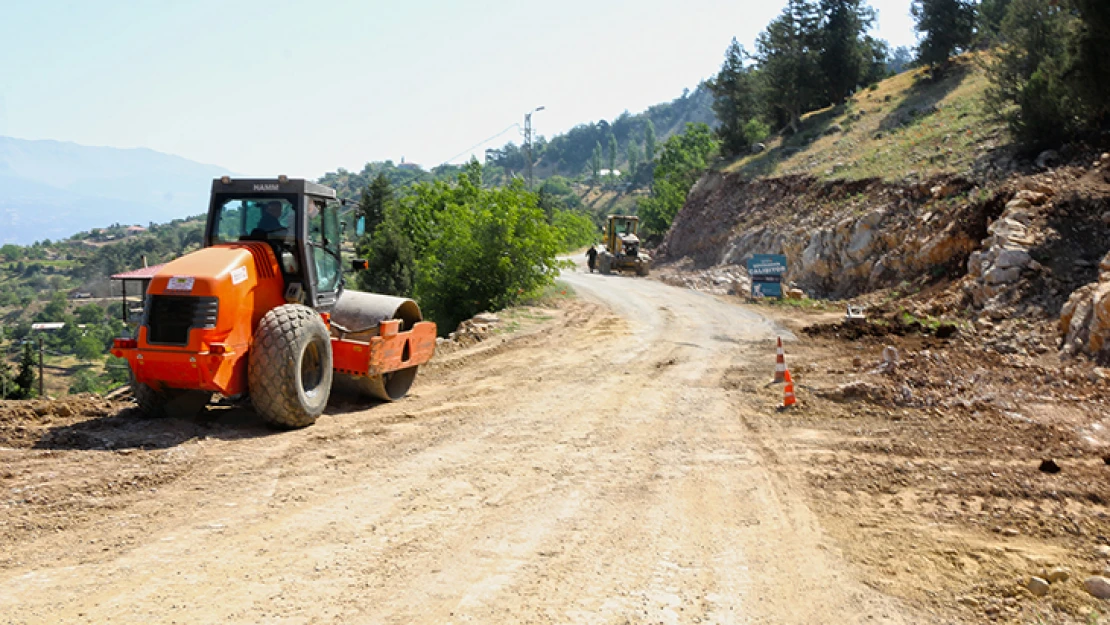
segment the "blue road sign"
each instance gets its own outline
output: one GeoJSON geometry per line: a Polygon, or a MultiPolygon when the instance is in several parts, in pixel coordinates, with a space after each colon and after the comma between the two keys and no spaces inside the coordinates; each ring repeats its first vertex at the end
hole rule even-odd
{"type": "Polygon", "coordinates": [[[769,254],[755,254],[748,260],[747,265],[749,274],[753,279],[757,276],[781,276],[787,272],[787,261],[785,255],[769,254]]]}
{"type": "Polygon", "coordinates": [[[751,298],[772,297],[782,297],[781,280],[787,269],[787,261],[785,255],[765,254],[754,254],[748,261],[747,266],[751,282],[751,298]]]}

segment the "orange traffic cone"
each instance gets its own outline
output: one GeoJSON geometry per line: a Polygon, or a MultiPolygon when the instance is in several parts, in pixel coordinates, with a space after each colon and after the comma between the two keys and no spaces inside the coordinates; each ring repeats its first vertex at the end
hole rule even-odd
{"type": "Polygon", "coordinates": [[[784,352],[781,337],[778,338],[777,346],[776,365],[774,375],[773,383],[780,383],[784,381],[784,375],[787,371],[784,359],[784,352]]]}
{"type": "Polygon", "coordinates": [[[796,400],[792,378],[792,377],[788,369],[784,374],[784,382],[785,380],[784,393],[783,408],[788,408],[796,404],[796,400]]]}

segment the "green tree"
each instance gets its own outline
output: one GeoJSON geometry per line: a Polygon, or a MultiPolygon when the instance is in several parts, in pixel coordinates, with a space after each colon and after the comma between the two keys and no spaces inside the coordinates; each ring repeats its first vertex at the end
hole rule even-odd
{"type": "Polygon", "coordinates": [[[977,12],[977,29],[980,37],[988,43],[997,43],[1001,40],[1002,23],[1012,0],[981,0],[977,12]]]}
{"type": "Polygon", "coordinates": [[[1091,128],[1106,128],[1110,123],[1110,55],[1107,51],[1107,44],[1110,40],[1110,3],[1105,0],[1072,0],[1080,22],[1070,41],[1070,52],[1073,59],[1069,76],[1071,90],[1083,104],[1086,125],[1091,128]]]}
{"type": "Polygon", "coordinates": [[[0,354],[0,399],[15,398],[18,388],[12,375],[11,367],[7,361],[6,355],[0,354]]]}
{"type": "Polygon", "coordinates": [[[76,356],[79,360],[90,361],[103,357],[104,353],[104,345],[94,337],[89,335],[84,335],[77,339],[73,349],[76,356]]]}
{"type": "Polygon", "coordinates": [[[640,164],[640,149],[638,143],[635,141],[629,141],[626,150],[627,151],[626,156],[628,164],[628,179],[633,181],[640,164]]]}
{"type": "Polygon", "coordinates": [[[656,143],[657,139],[655,125],[649,117],[645,124],[645,156],[646,162],[650,163],[655,160],[656,150],[656,143]]]}
{"type": "Polygon", "coordinates": [[[361,193],[358,209],[358,214],[364,221],[364,232],[371,233],[384,221],[386,209],[394,200],[393,188],[388,178],[383,171],[377,175],[370,184],[361,193]]]}
{"type": "Polygon", "coordinates": [[[19,260],[23,255],[23,249],[19,246],[12,244],[6,244],[0,247],[0,256],[6,261],[11,262],[19,260]]]}
{"type": "Polygon", "coordinates": [[[64,321],[64,317],[66,316],[67,302],[65,294],[57,291],[51,298],[50,303],[45,306],[43,310],[34,317],[36,321],[43,322],[57,322],[64,321]]]}
{"type": "Polygon", "coordinates": [[[996,52],[995,59],[987,68],[991,84],[987,94],[987,101],[1001,118],[1005,120],[1019,143],[1032,150],[1057,145],[1073,136],[1081,127],[1082,104],[1069,87],[1066,77],[1069,65],[1068,39],[1078,28],[1076,15],[1063,6],[1054,6],[1047,0],[1013,0],[1000,28],[1000,34],[1005,42],[996,52]]]}
{"type": "Polygon", "coordinates": [[[22,355],[19,366],[19,370],[15,379],[16,388],[15,399],[29,399],[35,397],[35,382],[37,377],[35,371],[36,364],[34,347],[32,343],[26,342],[23,346],[22,355]]]}
{"type": "Polygon", "coordinates": [[[95,324],[104,320],[105,316],[105,310],[96,304],[87,304],[76,308],[75,313],[77,323],[84,324],[95,324]]]}
{"type": "Polygon", "coordinates": [[[875,19],[875,12],[861,0],[820,0],[820,9],[824,20],[820,35],[822,47],[819,63],[825,78],[826,99],[833,104],[840,104],[857,88],[868,73],[874,58],[874,41],[864,35],[875,19]]]}
{"type": "Polygon", "coordinates": [[[386,206],[384,219],[369,237],[363,237],[357,252],[368,261],[368,269],[358,274],[357,283],[360,290],[406,297],[413,295],[415,269],[416,265],[413,244],[405,230],[404,221],[397,206],[386,206]]]}
{"type": "Polygon", "coordinates": [[[763,99],[776,113],[780,124],[789,128],[793,132],[797,132],[801,115],[812,108],[821,95],[821,84],[819,62],[819,24],[817,10],[809,0],[789,0],[786,8],[757,37],[756,46],[763,86],[763,99]]]}
{"type": "Polygon", "coordinates": [[[747,152],[754,140],[745,133],[745,125],[757,116],[759,105],[755,75],[751,68],[744,65],[750,57],[734,37],[725,53],[725,60],[718,74],[708,82],[708,87],[714,96],[712,108],[720,123],[716,132],[721,141],[721,152],[727,156],[734,156],[747,152]]]}
{"type": "Polygon", "coordinates": [[[599,140],[595,146],[590,163],[592,172],[592,178],[596,183],[599,179],[602,163],[602,148],[599,140]]]}
{"type": "Polygon", "coordinates": [[[552,225],[558,230],[560,238],[560,247],[562,251],[571,251],[591,244],[597,241],[598,229],[590,218],[581,212],[566,210],[556,210],[553,216],[552,225]]]}
{"type": "Polygon", "coordinates": [[[921,35],[917,59],[921,64],[929,66],[934,75],[942,73],[948,66],[952,56],[970,48],[975,38],[976,8],[972,0],[911,0],[911,13],[915,20],[915,28],[921,35]]]}
{"type": "Polygon", "coordinates": [[[608,174],[613,178],[616,167],[618,147],[618,143],[615,135],[609,134],[607,141],[608,162],[610,174],[608,174]]]}
{"type": "Polygon", "coordinates": [[[517,302],[524,295],[552,282],[559,269],[555,256],[560,250],[560,231],[549,224],[543,212],[537,205],[537,196],[525,189],[522,181],[514,180],[509,186],[495,189],[481,189],[460,175],[460,183],[453,188],[439,190],[446,196],[442,209],[437,212],[438,233],[417,258],[417,297],[423,309],[445,329],[454,328],[459,322],[484,310],[499,309],[517,302]]]}
{"type": "Polygon", "coordinates": [[[704,123],[688,124],[683,134],[670,137],[664,144],[654,174],[651,196],[640,203],[639,210],[645,228],[651,232],[662,233],[669,228],[675,216],[683,205],[691,187],[707,169],[711,158],[718,146],[709,127],[704,123]]]}

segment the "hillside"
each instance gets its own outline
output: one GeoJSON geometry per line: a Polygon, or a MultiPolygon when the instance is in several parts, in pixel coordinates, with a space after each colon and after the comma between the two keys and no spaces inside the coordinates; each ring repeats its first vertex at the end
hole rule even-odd
{"type": "Polygon", "coordinates": [[[65,238],[78,231],[119,223],[145,225],[152,222],[163,222],[205,211],[211,180],[227,173],[226,169],[143,148],[129,149],[84,146],[66,142],[24,140],[0,136],[0,244],[9,243],[24,245],[40,240],[65,238]]]}
{"type": "Polygon", "coordinates": [[[965,56],[957,59],[954,67],[941,81],[928,81],[924,70],[918,69],[899,74],[855,95],[843,106],[829,108],[805,114],[800,132],[790,137],[776,136],[766,141],[764,152],[742,157],[722,167],[722,172],[752,178],[792,175],[808,175],[824,180],[878,178],[890,181],[907,178],[923,179],[946,173],[974,174],[982,171],[987,164],[983,159],[1008,141],[1002,124],[991,116],[985,108],[984,97],[988,82],[978,58],[965,56]]]}

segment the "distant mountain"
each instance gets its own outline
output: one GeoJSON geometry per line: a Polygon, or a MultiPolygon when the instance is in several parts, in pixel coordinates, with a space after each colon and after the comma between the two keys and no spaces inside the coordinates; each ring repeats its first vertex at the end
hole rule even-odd
{"type": "Polygon", "coordinates": [[[211,180],[228,173],[226,169],[143,148],[129,149],[84,146],[68,142],[0,137],[0,243],[28,244],[38,240],[65,238],[77,232],[118,223],[146,225],[150,222],[163,222],[205,212],[211,180]]]}

